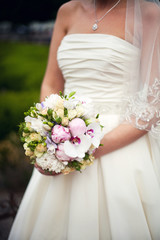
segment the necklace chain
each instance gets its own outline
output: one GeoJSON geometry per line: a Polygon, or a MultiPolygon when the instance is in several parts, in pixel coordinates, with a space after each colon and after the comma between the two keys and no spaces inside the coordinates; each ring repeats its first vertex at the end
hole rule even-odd
{"type": "Polygon", "coordinates": [[[93,29],[94,31],[98,29],[98,23],[102,20],[103,20],[104,17],[114,8],[120,3],[120,0],[119,0],[108,10],[106,12],[102,17],[98,19],[97,17],[96,8],[96,0],[94,0],[94,4],[95,14],[95,22],[92,27],[92,31],[93,29]]]}

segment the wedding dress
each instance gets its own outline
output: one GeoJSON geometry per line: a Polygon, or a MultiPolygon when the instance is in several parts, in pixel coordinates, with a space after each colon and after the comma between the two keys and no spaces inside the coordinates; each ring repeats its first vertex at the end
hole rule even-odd
{"type": "MultiPolygon", "coordinates": [[[[9,240],[123,240],[160,240],[160,190],[159,186],[160,172],[160,163],[155,160],[157,156],[160,156],[160,144],[151,137],[150,134],[147,134],[131,144],[95,160],[93,165],[89,167],[81,173],[75,172],[65,176],[61,175],[55,177],[51,176],[44,176],[35,169],[21,204],[10,234],[9,240]]],[[[94,107],[94,111],[100,113],[100,119],[106,133],[119,125],[121,116],[124,110],[125,105],[124,100],[127,94],[129,86],[129,77],[132,70],[136,70],[140,55],[139,48],[126,41],[115,36],[104,34],[71,34],[64,37],[58,50],[58,62],[65,79],[65,92],[70,92],[74,90],[81,96],[86,96],[91,99],[94,107]]]]}

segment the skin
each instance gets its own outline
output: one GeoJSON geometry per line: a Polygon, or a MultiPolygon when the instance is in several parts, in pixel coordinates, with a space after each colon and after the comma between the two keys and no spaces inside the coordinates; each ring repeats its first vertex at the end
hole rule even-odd
{"type": "MultiPolygon", "coordinates": [[[[62,75],[61,71],[58,66],[56,57],[58,48],[64,36],[68,34],[83,33],[87,33],[94,34],[92,26],[95,21],[94,2],[90,1],[72,1],[65,4],[59,9],[50,46],[49,56],[48,60],[48,64],[46,70],[41,88],[41,101],[43,101],[45,97],[53,93],[57,93],[64,90],[64,79],[62,75]]],[[[95,157],[98,158],[102,156],[125,146],[135,141],[146,134],[146,131],[139,130],[130,125],[125,124],[121,124],[110,132],[105,135],[101,142],[104,145],[95,151],[95,157]]],[[[125,33],[125,22],[126,4],[126,0],[121,0],[121,2],[108,14],[105,17],[99,24],[99,28],[97,29],[96,33],[100,33],[114,35],[120,38],[124,39],[125,33]]],[[[106,11],[112,7],[116,2],[112,0],[98,0],[97,3],[97,9],[96,7],[97,17],[99,18],[104,15],[106,11]]],[[[41,173],[46,175],[41,169],[40,171],[41,173]]]]}

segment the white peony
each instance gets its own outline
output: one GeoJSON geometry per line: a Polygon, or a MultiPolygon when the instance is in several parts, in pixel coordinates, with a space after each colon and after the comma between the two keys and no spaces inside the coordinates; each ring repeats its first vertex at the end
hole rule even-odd
{"type": "Polygon", "coordinates": [[[65,164],[64,164],[56,159],[55,155],[51,155],[47,153],[44,154],[44,155],[38,158],[36,158],[36,161],[38,165],[39,166],[44,170],[55,171],[53,172],[59,173],[65,168],[65,164]]]}

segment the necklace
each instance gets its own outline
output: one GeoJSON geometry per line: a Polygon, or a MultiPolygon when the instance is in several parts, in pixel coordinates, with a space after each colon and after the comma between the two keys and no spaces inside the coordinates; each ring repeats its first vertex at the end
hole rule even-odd
{"type": "Polygon", "coordinates": [[[120,0],[118,0],[118,2],[111,8],[100,18],[99,19],[97,18],[96,9],[96,0],[94,0],[94,4],[95,14],[95,22],[92,27],[92,30],[95,31],[98,29],[98,23],[102,20],[103,20],[104,17],[114,8],[120,3],[120,0]]]}

